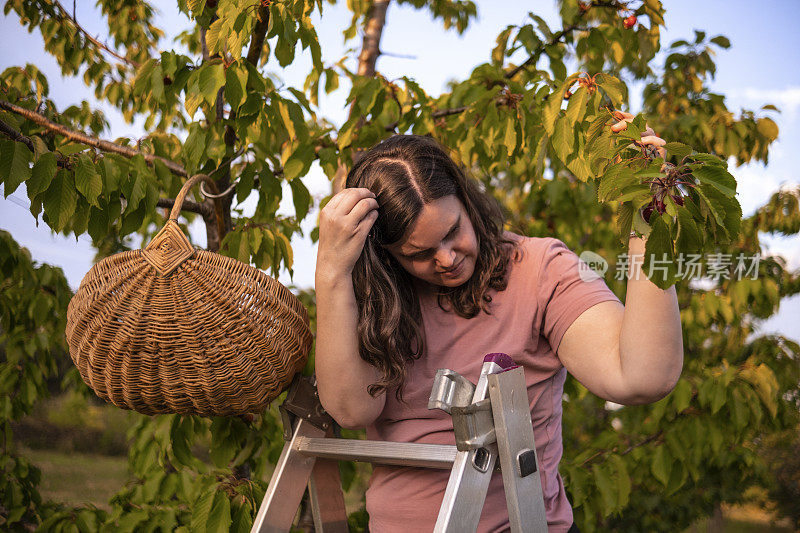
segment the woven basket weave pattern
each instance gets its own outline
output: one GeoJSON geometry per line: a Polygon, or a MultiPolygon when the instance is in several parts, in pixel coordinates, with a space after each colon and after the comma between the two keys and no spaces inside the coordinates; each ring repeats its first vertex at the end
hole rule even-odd
{"type": "Polygon", "coordinates": [[[120,253],[102,260],[89,271],[69,305],[66,331],[71,356],[85,382],[102,398],[120,407],[148,414],[169,413],[212,415],[233,415],[261,411],[279,395],[305,363],[312,341],[306,308],[287,288],[254,267],[211,252],[193,249],[175,221],[171,219],[146,249],[120,253]]]}

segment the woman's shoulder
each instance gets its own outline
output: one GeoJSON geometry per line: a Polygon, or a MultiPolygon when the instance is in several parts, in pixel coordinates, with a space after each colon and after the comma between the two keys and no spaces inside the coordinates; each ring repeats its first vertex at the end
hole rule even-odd
{"type": "Polygon", "coordinates": [[[562,241],[553,237],[534,237],[522,235],[508,231],[506,231],[503,236],[516,244],[516,261],[539,262],[548,254],[555,253],[568,249],[562,241]]]}

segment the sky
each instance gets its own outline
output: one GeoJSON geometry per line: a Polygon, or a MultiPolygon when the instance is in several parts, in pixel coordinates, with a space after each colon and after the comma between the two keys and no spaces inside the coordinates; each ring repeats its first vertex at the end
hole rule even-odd
{"type": "MultiPolygon", "coordinates": [[[[800,46],[800,32],[795,31],[800,19],[800,0],[757,2],[743,0],[711,1],[664,0],[666,28],[662,37],[662,48],[678,39],[694,40],[694,29],[705,30],[709,37],[723,33],[733,46],[716,54],[717,74],[709,86],[715,92],[725,95],[728,108],[736,114],[742,109],[757,111],[765,104],[773,104],[782,110],[782,114],[759,112],[757,116],[770,116],[780,127],[780,138],[771,146],[769,166],[757,163],[730,168],[739,183],[738,196],[745,215],[749,215],[780,187],[799,183],[792,147],[800,146],[800,46]]],[[[487,61],[498,33],[510,24],[524,24],[530,10],[543,17],[551,27],[559,28],[555,2],[524,2],[508,0],[478,0],[478,18],[463,35],[445,30],[425,12],[391,3],[382,40],[377,69],[389,79],[406,75],[414,78],[431,94],[440,94],[450,79],[464,79],[476,64],[487,61]]],[[[128,125],[112,107],[97,101],[79,78],[63,78],[54,59],[45,53],[38,30],[29,35],[15,14],[0,17],[0,70],[13,65],[35,64],[48,76],[51,97],[60,108],[85,100],[105,112],[111,126],[104,138],[143,136],[142,119],[128,125]]],[[[27,209],[28,199],[22,187],[6,198],[0,198],[0,228],[11,232],[15,239],[30,250],[34,260],[61,266],[74,289],[91,266],[94,253],[88,234],[78,238],[53,235],[45,224],[38,225],[27,209]]],[[[324,5],[324,23],[314,20],[323,50],[323,61],[330,64],[347,55],[353,68],[360,38],[344,43],[341,31],[349,25],[350,17],[345,5],[324,5]]],[[[295,253],[294,277],[283,271],[278,279],[286,285],[313,287],[316,248],[308,238],[297,237],[292,242],[295,253]]],[[[777,332],[800,340],[800,296],[783,300],[779,313],[759,327],[762,332],[777,332]]],[[[160,45],[163,50],[176,48],[171,39],[191,24],[171,2],[160,2],[156,24],[168,33],[160,45]]],[[[800,268],[800,239],[764,236],[766,252],[783,255],[792,269],[800,268]]],[[[93,0],[76,2],[77,20],[95,36],[104,41],[108,34],[93,0]]],[[[284,70],[274,64],[266,66],[291,86],[301,86],[310,64],[308,52],[298,52],[298,60],[284,70]]],[[[320,113],[340,125],[346,117],[346,86],[332,95],[320,99],[320,113]]],[[[329,182],[317,166],[303,180],[317,201],[330,192],[329,182]]],[[[193,244],[205,247],[205,233],[199,221],[190,230],[193,244]]],[[[631,113],[641,109],[640,87],[631,84],[631,113]]],[[[302,224],[307,236],[316,222],[316,210],[302,224]]],[[[290,196],[287,192],[281,211],[292,214],[290,196]]],[[[246,213],[254,205],[249,199],[242,206],[246,213]]]]}

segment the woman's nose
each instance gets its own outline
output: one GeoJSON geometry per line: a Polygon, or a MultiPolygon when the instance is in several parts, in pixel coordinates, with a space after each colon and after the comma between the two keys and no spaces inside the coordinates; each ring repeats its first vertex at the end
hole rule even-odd
{"type": "Polygon", "coordinates": [[[455,262],[455,258],[456,254],[451,248],[446,248],[438,251],[436,255],[436,261],[438,266],[443,270],[447,270],[453,267],[455,262]]]}

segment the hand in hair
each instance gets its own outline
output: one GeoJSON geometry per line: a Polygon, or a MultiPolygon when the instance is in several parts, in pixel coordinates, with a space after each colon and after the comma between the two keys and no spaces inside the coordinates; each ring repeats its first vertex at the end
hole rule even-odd
{"type": "Polygon", "coordinates": [[[347,188],[336,194],[321,211],[320,218],[316,277],[324,276],[330,278],[338,278],[351,275],[353,267],[362,250],[367,236],[378,215],[378,205],[373,192],[365,188],[347,188]]]}
{"type": "Polygon", "coordinates": [[[317,321],[315,364],[319,397],[324,408],[342,427],[351,428],[365,427],[377,418],[384,408],[385,394],[374,397],[368,393],[368,387],[381,379],[380,371],[363,360],[359,355],[358,324],[358,308],[352,284],[352,270],[364,246],[365,240],[377,217],[378,204],[373,193],[365,188],[347,188],[336,194],[321,211],[316,275],[317,321]]]}

